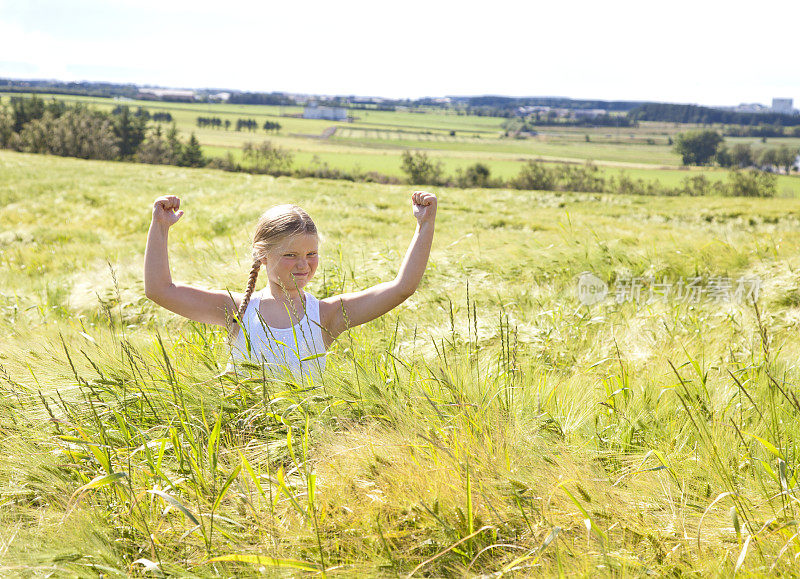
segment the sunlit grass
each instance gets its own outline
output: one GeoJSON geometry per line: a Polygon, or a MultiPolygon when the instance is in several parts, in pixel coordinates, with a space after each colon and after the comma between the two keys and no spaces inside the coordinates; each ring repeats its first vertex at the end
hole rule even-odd
{"type": "Polygon", "coordinates": [[[341,336],[331,349],[324,379],[313,387],[259,376],[219,377],[227,359],[223,331],[180,319],[144,299],[140,277],[151,201],[166,191],[181,196],[186,214],[170,237],[173,276],[181,281],[241,291],[249,269],[247,240],[257,216],[269,205],[292,201],[308,210],[325,236],[319,270],[308,291],[319,297],[359,288],[393,277],[413,230],[407,187],[265,177],[211,171],[97,162],[0,152],[0,413],[0,570],[2,574],[88,576],[162,573],[194,576],[321,573],[332,576],[585,575],[701,574],[791,575],[796,568],[797,369],[800,292],[798,265],[800,202],[794,199],[644,198],[497,190],[437,190],[441,199],[431,263],[419,291],[393,313],[341,336]],[[758,304],[701,302],[606,303],[587,308],[575,298],[576,275],[589,270],[612,285],[620,277],[759,276],[764,283],[758,304]]]}

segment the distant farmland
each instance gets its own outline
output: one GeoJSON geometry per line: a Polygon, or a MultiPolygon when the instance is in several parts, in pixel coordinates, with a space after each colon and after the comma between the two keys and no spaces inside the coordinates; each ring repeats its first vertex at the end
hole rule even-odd
{"type": "MultiPolygon", "coordinates": [[[[55,96],[65,102],[81,102],[108,111],[119,105],[145,108],[151,112],[170,112],[182,135],[195,134],[209,156],[224,156],[229,153],[239,160],[243,143],[267,140],[293,153],[296,166],[326,165],[339,170],[376,171],[390,176],[401,177],[401,153],[406,150],[421,150],[442,163],[447,175],[479,162],[488,166],[493,176],[507,179],[515,176],[526,161],[583,163],[592,160],[609,176],[624,172],[633,178],[659,182],[666,186],[676,186],[691,170],[693,175],[701,172],[713,180],[724,180],[728,171],[716,168],[684,168],[669,141],[675,134],[693,128],[686,125],[644,122],[636,128],[542,127],[537,136],[521,139],[503,137],[503,118],[461,115],[433,109],[424,112],[351,110],[354,122],[338,122],[300,118],[303,107],[161,102],[128,100],[122,101],[91,97],[55,96]],[[282,125],[278,133],[232,130],[239,118],[256,120],[259,127],[267,120],[282,125]],[[218,118],[232,122],[230,130],[197,127],[196,120],[198,116],[218,118]],[[326,130],[335,127],[336,131],[328,138],[321,138],[326,130]]],[[[800,139],[770,139],[766,144],[755,138],[730,138],[730,143],[750,143],[755,149],[782,144],[800,148],[800,139]]],[[[800,176],[778,176],[778,192],[783,195],[800,195],[800,176]]],[[[0,93],[0,98],[9,99],[10,93],[0,93]]]]}

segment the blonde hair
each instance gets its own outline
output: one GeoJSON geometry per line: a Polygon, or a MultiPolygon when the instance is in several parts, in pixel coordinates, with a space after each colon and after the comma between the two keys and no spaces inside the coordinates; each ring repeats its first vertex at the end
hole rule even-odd
{"type": "Polygon", "coordinates": [[[240,323],[243,317],[253,292],[262,262],[266,259],[269,252],[291,237],[303,234],[319,236],[316,226],[310,216],[298,206],[290,204],[272,206],[260,216],[253,238],[252,251],[253,262],[243,300],[237,313],[236,321],[240,323]]]}

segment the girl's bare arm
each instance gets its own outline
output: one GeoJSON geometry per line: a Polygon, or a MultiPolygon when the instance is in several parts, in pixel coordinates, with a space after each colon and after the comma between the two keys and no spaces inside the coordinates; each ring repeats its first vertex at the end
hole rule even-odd
{"type": "Polygon", "coordinates": [[[326,341],[331,342],[346,329],[368,322],[386,313],[399,305],[415,292],[426,268],[432,243],[437,205],[437,199],[434,194],[416,190],[412,196],[412,210],[418,222],[414,236],[394,280],[376,285],[362,291],[338,295],[321,300],[321,322],[327,331],[326,341]]]}
{"type": "MultiPolygon", "coordinates": [[[[155,200],[153,208],[153,217],[148,234],[144,263],[144,277],[145,295],[159,305],[182,316],[199,322],[223,325],[228,325],[237,304],[226,292],[201,289],[173,283],[169,265],[167,245],[169,228],[177,222],[184,213],[180,209],[180,199],[174,196],[164,196],[155,200]]],[[[238,301],[242,297],[235,293],[234,299],[238,301]]]]}

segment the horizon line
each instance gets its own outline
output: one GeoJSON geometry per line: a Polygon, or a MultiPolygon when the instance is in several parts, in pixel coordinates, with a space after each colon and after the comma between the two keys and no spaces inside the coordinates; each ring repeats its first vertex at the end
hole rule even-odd
{"type": "MultiPolygon", "coordinates": [[[[645,99],[607,98],[592,97],[588,99],[562,95],[513,95],[489,92],[435,95],[428,95],[416,97],[410,97],[382,96],[352,93],[298,92],[283,90],[263,90],[241,89],[226,87],[200,86],[165,86],[151,83],[119,82],[103,80],[65,80],[56,78],[0,76],[0,81],[23,82],[49,82],[67,84],[102,84],[150,89],[205,91],[273,94],[283,94],[293,96],[309,96],[347,98],[364,98],[394,100],[416,100],[450,98],[496,97],[514,99],[562,99],[576,101],[676,104],[702,106],[713,108],[728,108],[735,105],[704,105],[697,102],[685,102],[645,99]]],[[[763,103],[751,102],[741,102],[740,105],[755,104],[767,106],[763,103]]],[[[776,98],[793,98],[791,97],[772,97],[776,98]]]]}

